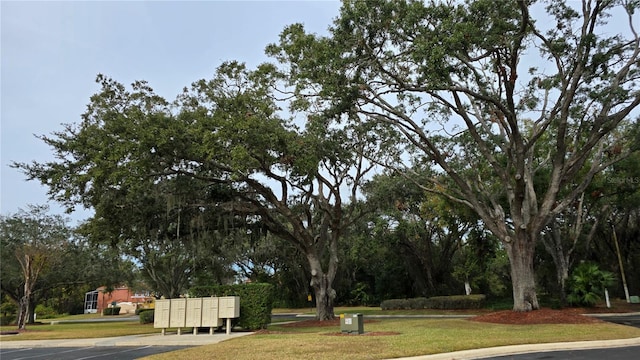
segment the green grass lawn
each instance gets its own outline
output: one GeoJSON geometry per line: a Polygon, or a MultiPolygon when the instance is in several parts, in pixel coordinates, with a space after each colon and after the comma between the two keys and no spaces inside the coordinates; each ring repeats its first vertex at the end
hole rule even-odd
{"type": "MultiPolygon", "coordinates": [[[[258,358],[266,360],[321,359],[380,359],[421,355],[497,346],[518,344],[629,338],[640,337],[640,329],[610,323],[551,325],[501,325],[475,322],[462,319],[366,319],[366,315],[379,314],[444,314],[438,311],[401,311],[385,312],[377,308],[335,308],[335,313],[365,313],[365,335],[339,336],[339,326],[319,327],[290,327],[275,323],[270,325],[267,332],[262,332],[213,345],[196,347],[151,357],[147,360],[192,359],[206,358],[247,360],[258,358]]],[[[160,332],[150,324],[141,325],[137,321],[122,322],[82,323],[29,325],[26,332],[16,336],[2,336],[1,341],[78,338],[92,338],[155,333],[160,332]]],[[[273,313],[314,313],[309,309],[276,309],[273,313]]],[[[68,320],[89,319],[97,316],[80,315],[53,320],[68,320]]],[[[0,330],[15,330],[15,326],[5,327],[0,330]]],[[[186,334],[189,329],[183,329],[186,334]]]]}
{"type": "Polygon", "coordinates": [[[325,359],[381,359],[423,355],[479,348],[519,344],[612,339],[640,337],[640,329],[606,323],[578,325],[503,325],[474,322],[462,319],[389,319],[364,322],[365,335],[339,336],[339,327],[290,328],[280,325],[270,326],[268,333],[259,333],[225,342],[158,355],[145,358],[149,360],[198,359],[205,358],[247,360],[259,358],[264,360],[325,359]],[[392,332],[397,333],[370,336],[365,333],[372,333],[392,332]]]}
{"type": "MultiPolygon", "coordinates": [[[[144,334],[159,332],[159,330],[153,328],[153,324],[141,324],[137,321],[129,321],[125,322],[80,323],[54,324],[47,323],[27,325],[27,331],[17,335],[2,336],[2,341],[9,340],[36,340],[59,339],[90,338],[112,337],[117,336],[144,334]]],[[[15,326],[1,326],[0,331],[6,331],[16,330],[15,326]]]]}

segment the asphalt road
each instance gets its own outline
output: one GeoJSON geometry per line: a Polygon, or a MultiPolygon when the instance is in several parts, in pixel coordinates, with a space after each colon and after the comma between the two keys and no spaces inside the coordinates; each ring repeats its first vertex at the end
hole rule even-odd
{"type": "Polygon", "coordinates": [[[633,315],[626,315],[622,316],[618,315],[608,316],[597,316],[597,318],[605,321],[624,325],[631,326],[638,328],[640,328],[640,314],[635,314],[633,315]]]}
{"type": "MultiPolygon", "coordinates": [[[[634,346],[630,347],[626,347],[603,349],[591,349],[566,351],[538,352],[516,355],[502,356],[498,357],[486,358],[496,360],[589,360],[599,360],[603,359],[612,360],[637,360],[640,356],[640,346],[634,346]]],[[[602,316],[598,315],[597,318],[601,320],[618,324],[640,328],[640,314],[636,315],[622,315],[602,316]]]]}
{"type": "Polygon", "coordinates": [[[151,355],[182,349],[186,347],[170,346],[151,346],[129,347],[93,347],[57,348],[36,348],[14,349],[0,349],[0,359],[5,360],[40,359],[71,360],[83,360],[87,359],[98,360],[132,360],[151,355]]]}

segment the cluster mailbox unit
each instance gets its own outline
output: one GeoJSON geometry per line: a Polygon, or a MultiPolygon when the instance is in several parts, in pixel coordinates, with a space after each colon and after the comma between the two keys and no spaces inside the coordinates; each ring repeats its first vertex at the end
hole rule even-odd
{"type": "Polygon", "coordinates": [[[154,324],[154,328],[161,328],[164,336],[166,328],[177,328],[180,336],[182,328],[189,327],[193,327],[193,334],[196,335],[198,327],[209,327],[212,335],[214,329],[223,325],[223,319],[227,319],[226,326],[226,333],[229,334],[231,329],[231,319],[240,317],[240,298],[236,296],[222,297],[186,298],[156,300],[155,305],[154,324]]]}

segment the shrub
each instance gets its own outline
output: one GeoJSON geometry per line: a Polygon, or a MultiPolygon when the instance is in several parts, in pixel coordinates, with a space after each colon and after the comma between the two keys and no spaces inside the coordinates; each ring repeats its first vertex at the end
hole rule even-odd
{"type": "Polygon", "coordinates": [[[16,320],[17,320],[15,315],[1,315],[0,318],[0,325],[3,326],[15,324],[16,320]]]}
{"type": "Polygon", "coordinates": [[[5,297],[2,302],[0,306],[0,312],[3,316],[7,316],[10,314],[16,314],[18,310],[18,308],[17,304],[13,301],[7,299],[5,302],[6,297],[5,297]]]}
{"type": "Polygon", "coordinates": [[[141,324],[146,324],[153,323],[154,321],[154,316],[155,312],[154,309],[140,309],[139,314],[139,319],[141,324]]]}
{"type": "Polygon", "coordinates": [[[444,296],[433,297],[429,298],[425,307],[431,309],[449,310],[458,309],[479,309],[485,307],[486,296],[481,294],[464,295],[444,296]]]}
{"type": "Polygon", "coordinates": [[[391,310],[404,309],[404,304],[408,301],[405,299],[389,299],[381,302],[380,306],[382,310],[391,310]]]}
{"type": "Polygon", "coordinates": [[[135,315],[138,315],[143,312],[151,310],[155,310],[153,308],[139,307],[135,309],[135,315]]]}
{"type": "Polygon", "coordinates": [[[56,311],[51,307],[42,304],[38,304],[35,309],[35,312],[37,319],[49,319],[54,318],[58,315],[56,311]]]}
{"type": "Polygon", "coordinates": [[[411,309],[423,309],[427,307],[428,303],[428,299],[424,297],[418,297],[420,298],[416,298],[408,299],[408,307],[411,309]]]}
{"type": "Polygon", "coordinates": [[[605,288],[611,286],[615,283],[615,276],[610,272],[600,270],[597,264],[584,262],[577,266],[573,272],[569,283],[570,293],[567,298],[570,304],[580,306],[595,306],[597,302],[601,299],[600,295],[604,293],[605,288]]]}
{"type": "Polygon", "coordinates": [[[265,329],[271,321],[271,312],[273,305],[273,285],[264,283],[253,283],[249,284],[227,285],[201,286],[192,288],[189,293],[190,297],[227,296],[240,296],[240,317],[237,322],[237,325],[245,329],[250,330],[265,329]]]}
{"type": "Polygon", "coordinates": [[[402,299],[391,299],[383,301],[380,306],[382,310],[399,310],[420,309],[424,309],[428,299],[423,297],[418,298],[402,299]]]}
{"type": "Polygon", "coordinates": [[[4,326],[5,325],[10,325],[16,322],[18,307],[16,303],[10,300],[3,296],[3,300],[0,306],[0,325],[4,326]]]}
{"type": "Polygon", "coordinates": [[[485,306],[486,295],[478,295],[467,295],[445,296],[426,298],[422,297],[418,298],[404,299],[391,299],[383,301],[380,306],[382,310],[422,309],[439,309],[443,310],[460,309],[479,309],[485,306]]]}
{"type": "Polygon", "coordinates": [[[111,307],[109,308],[104,308],[102,314],[105,315],[119,315],[121,307],[111,307]]]}

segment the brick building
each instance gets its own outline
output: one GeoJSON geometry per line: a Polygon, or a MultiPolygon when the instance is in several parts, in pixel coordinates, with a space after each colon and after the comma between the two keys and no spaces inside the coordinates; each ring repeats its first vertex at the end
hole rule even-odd
{"type": "Polygon", "coordinates": [[[108,308],[114,303],[121,307],[121,314],[135,312],[135,308],[140,304],[144,302],[151,297],[150,292],[136,292],[125,286],[116,287],[112,291],[108,292],[106,287],[102,286],[95,290],[85,294],[84,313],[101,313],[104,308],[108,308]]]}

